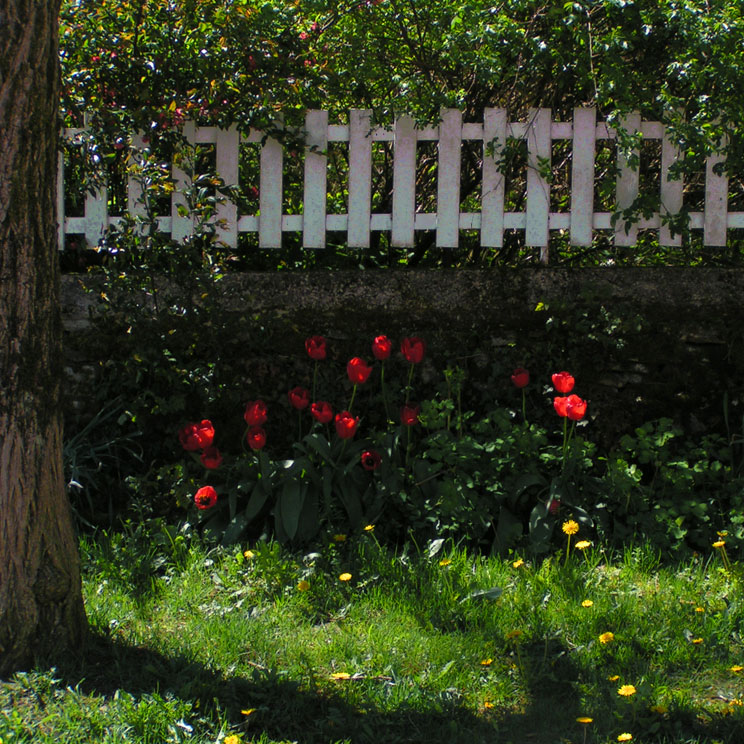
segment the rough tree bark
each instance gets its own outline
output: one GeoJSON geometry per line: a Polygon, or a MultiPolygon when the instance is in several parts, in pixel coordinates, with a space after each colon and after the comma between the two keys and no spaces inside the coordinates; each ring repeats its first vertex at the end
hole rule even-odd
{"type": "Polygon", "coordinates": [[[77,547],[63,481],[60,397],[61,324],[59,315],[55,193],[57,137],[58,65],[57,43],[59,0],[0,0],[0,677],[32,664],[38,656],[59,655],[80,646],[85,628],[77,547]]]}

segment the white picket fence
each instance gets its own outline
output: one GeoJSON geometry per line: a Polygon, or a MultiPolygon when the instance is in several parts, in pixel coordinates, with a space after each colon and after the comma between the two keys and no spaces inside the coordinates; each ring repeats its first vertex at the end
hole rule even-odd
{"type": "MultiPolygon", "coordinates": [[[[435,230],[437,247],[457,247],[461,230],[479,230],[481,246],[499,248],[503,243],[505,230],[524,231],[524,245],[539,247],[542,262],[547,264],[550,231],[568,231],[572,245],[590,246],[597,231],[612,231],[616,246],[634,246],[640,229],[657,230],[661,246],[679,246],[682,237],[672,234],[659,212],[627,226],[623,220],[613,221],[613,212],[594,212],[596,141],[616,139],[614,130],[596,119],[595,108],[576,108],[571,122],[552,121],[551,109],[532,109],[526,122],[508,122],[506,109],[486,109],[482,122],[464,124],[460,110],[442,109],[439,125],[418,130],[410,117],[400,117],[391,128],[371,125],[371,111],[351,109],[348,124],[328,124],[328,111],[313,110],[306,113],[303,214],[282,214],[285,151],[278,141],[269,137],[260,147],[259,210],[254,215],[239,215],[235,204],[227,202],[218,206],[219,239],[229,246],[236,246],[239,232],[257,233],[260,248],[280,248],[284,231],[301,231],[305,248],[324,248],[328,231],[345,232],[349,247],[369,248],[371,231],[389,231],[393,246],[413,246],[416,230],[435,230]],[[509,138],[526,139],[527,159],[525,212],[505,211],[505,180],[496,159],[509,138]],[[571,140],[570,212],[550,212],[550,184],[543,174],[551,159],[552,140],[571,140]],[[372,213],[372,143],[392,141],[394,151],[392,214],[372,213]],[[346,214],[327,214],[327,144],[333,142],[348,143],[348,201],[346,214]],[[438,141],[437,212],[424,214],[417,205],[416,182],[417,142],[438,141]],[[480,212],[461,212],[460,175],[462,141],[483,142],[480,212]]],[[[702,231],[705,245],[725,246],[728,228],[744,228],[744,212],[728,212],[728,176],[713,172],[723,156],[709,156],[706,167],[704,211],[689,213],[689,228],[702,231]]],[[[106,229],[121,218],[108,215],[106,189],[86,196],[84,217],[64,216],[64,171],[61,157],[58,178],[59,242],[62,248],[66,234],[84,234],[88,244],[97,245],[106,229]]],[[[238,184],[239,143],[261,143],[264,134],[256,130],[241,138],[236,128],[196,127],[192,122],[185,125],[184,135],[192,142],[215,144],[217,173],[227,185],[238,184]]],[[[659,122],[641,121],[639,113],[626,118],[623,126],[647,139],[661,140],[660,202],[662,211],[674,216],[683,206],[684,182],[669,179],[669,171],[678,154],[659,122]]],[[[179,241],[193,230],[192,218],[179,214],[183,188],[189,184],[187,174],[172,167],[174,185],[170,214],[159,218],[159,228],[179,241]]],[[[630,167],[627,158],[617,155],[616,210],[627,209],[639,194],[639,171],[630,167]]],[[[139,185],[131,178],[128,185],[128,209],[132,215],[141,211],[139,185]]],[[[72,138],[82,130],[69,129],[65,135],[72,138]]]]}

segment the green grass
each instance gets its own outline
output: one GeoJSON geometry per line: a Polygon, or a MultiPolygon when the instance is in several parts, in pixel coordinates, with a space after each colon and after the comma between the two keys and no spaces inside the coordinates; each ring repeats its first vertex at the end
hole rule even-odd
{"type": "Polygon", "coordinates": [[[85,599],[92,633],[85,655],[50,669],[40,660],[37,669],[0,684],[0,740],[10,742],[94,744],[235,741],[260,743],[421,742],[610,744],[626,731],[639,743],[733,744],[744,739],[744,667],[742,585],[737,566],[726,572],[715,552],[680,565],[662,565],[649,547],[637,547],[611,557],[594,548],[539,561],[475,557],[456,549],[390,551],[379,546],[372,531],[325,545],[312,554],[293,554],[275,544],[261,543],[239,549],[210,549],[139,529],[82,545],[85,599]],[[621,685],[634,685],[636,693],[626,699],[617,693],[621,685]],[[609,643],[599,641],[604,633],[615,634],[609,643]]]}

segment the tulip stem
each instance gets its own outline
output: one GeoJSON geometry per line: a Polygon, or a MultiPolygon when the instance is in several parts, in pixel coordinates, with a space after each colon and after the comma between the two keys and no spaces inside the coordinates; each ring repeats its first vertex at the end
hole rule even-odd
{"type": "Polygon", "coordinates": [[[354,400],[357,388],[357,384],[355,384],[354,383],[351,397],[348,408],[348,412],[351,413],[354,400]]]}
{"type": "Polygon", "coordinates": [[[381,367],[381,376],[380,374],[381,388],[386,418],[386,422],[389,424],[391,421],[389,410],[389,406],[388,402],[384,376],[385,368],[385,362],[386,361],[382,360],[381,367]]]}
{"type": "Polygon", "coordinates": [[[527,423],[526,412],[526,392],[524,386],[522,389],[522,405],[523,421],[526,425],[527,423]]]}
{"type": "Polygon", "coordinates": [[[410,394],[412,387],[412,381],[414,370],[415,364],[411,362],[408,378],[408,382],[406,387],[406,391],[405,404],[407,405],[409,401],[410,394]]]}
{"type": "Polygon", "coordinates": [[[301,410],[298,410],[298,441],[302,441],[302,414],[301,410]]]}
{"type": "Polygon", "coordinates": [[[315,360],[313,377],[312,390],[312,401],[316,401],[316,387],[318,368],[318,362],[319,361],[315,360]]]}

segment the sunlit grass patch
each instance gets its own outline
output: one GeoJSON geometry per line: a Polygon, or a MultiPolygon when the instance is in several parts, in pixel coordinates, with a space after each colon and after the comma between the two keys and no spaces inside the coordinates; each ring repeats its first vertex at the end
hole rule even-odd
{"type": "Polygon", "coordinates": [[[713,569],[701,557],[679,565],[661,564],[651,548],[637,548],[609,556],[596,546],[538,561],[529,556],[483,557],[444,544],[393,551],[380,547],[371,531],[341,542],[331,540],[314,551],[296,554],[272,543],[211,549],[195,540],[177,555],[165,553],[152,562],[147,582],[142,568],[116,566],[115,556],[136,550],[121,537],[83,545],[86,606],[96,635],[86,658],[61,670],[36,672],[0,685],[0,737],[6,742],[222,742],[231,735],[243,742],[306,742],[451,741],[609,742],[628,732],[636,742],[713,744],[744,738],[744,654],[741,643],[744,620],[737,574],[713,569]]]}

